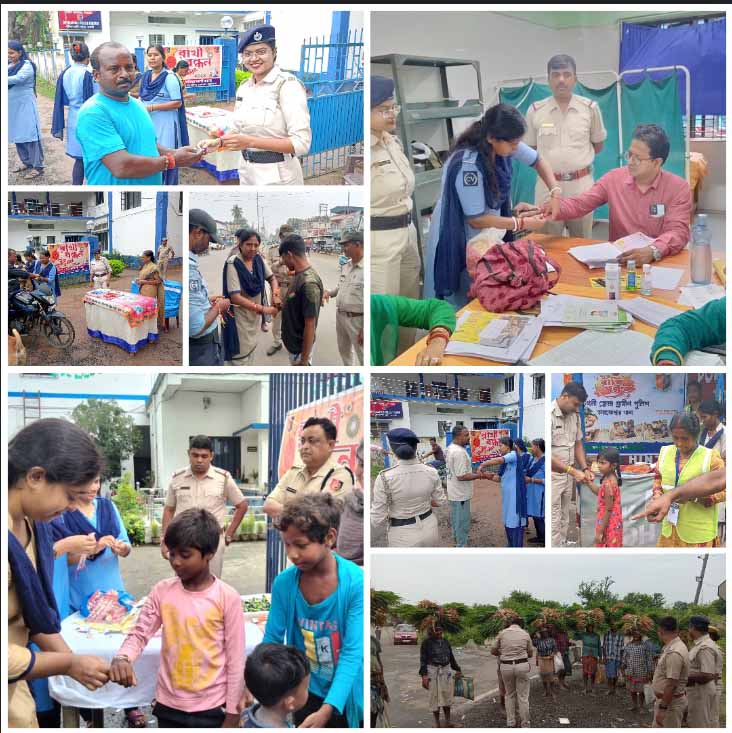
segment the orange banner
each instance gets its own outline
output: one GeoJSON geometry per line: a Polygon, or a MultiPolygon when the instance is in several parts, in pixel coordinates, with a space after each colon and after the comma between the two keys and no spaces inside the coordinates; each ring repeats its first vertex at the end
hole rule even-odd
{"type": "Polygon", "coordinates": [[[280,448],[278,467],[278,477],[282,477],[293,465],[302,465],[299,453],[300,438],[305,422],[312,417],[324,417],[329,419],[335,424],[337,431],[336,447],[333,454],[339,463],[345,463],[353,470],[356,464],[356,451],[363,438],[363,387],[359,386],[339,394],[304,405],[287,413],[280,448]]]}

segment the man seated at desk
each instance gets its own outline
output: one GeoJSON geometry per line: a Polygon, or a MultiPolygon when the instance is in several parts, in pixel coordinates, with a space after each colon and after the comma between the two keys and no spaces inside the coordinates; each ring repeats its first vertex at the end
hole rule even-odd
{"type": "MultiPolygon", "coordinates": [[[[656,241],[647,246],[625,251],[617,260],[622,264],[633,259],[638,266],[655,262],[682,251],[690,240],[690,222],[692,210],[692,193],[686,180],[662,169],[670,150],[670,142],[664,130],[659,125],[645,124],[635,128],[629,150],[625,154],[627,166],[611,170],[603,176],[585,193],[562,200],[556,220],[570,220],[579,218],[607,203],[609,207],[609,238],[613,241],[640,231],[656,241]]],[[[545,204],[543,214],[551,218],[551,212],[545,204]]]]}

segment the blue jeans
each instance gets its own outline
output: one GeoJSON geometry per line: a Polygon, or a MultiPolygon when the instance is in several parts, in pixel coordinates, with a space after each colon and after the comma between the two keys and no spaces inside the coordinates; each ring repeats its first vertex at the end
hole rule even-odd
{"type": "Polygon", "coordinates": [[[468,547],[468,541],[471,518],[470,500],[462,501],[450,501],[452,530],[454,539],[457,547],[468,547]]]}
{"type": "Polygon", "coordinates": [[[425,464],[438,469],[442,467],[445,466],[445,461],[433,460],[426,463],[428,464],[425,464]]]}

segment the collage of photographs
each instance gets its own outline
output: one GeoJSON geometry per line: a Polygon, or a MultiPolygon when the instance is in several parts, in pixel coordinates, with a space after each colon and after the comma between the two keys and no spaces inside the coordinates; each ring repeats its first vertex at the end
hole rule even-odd
{"type": "Polygon", "coordinates": [[[727,728],[726,609],[726,265],[726,8],[486,6],[286,5],[182,5],[6,6],[1,15],[9,60],[2,120],[7,268],[3,282],[3,463],[7,468],[7,571],[3,728],[235,728],[554,729],[727,728]]]}

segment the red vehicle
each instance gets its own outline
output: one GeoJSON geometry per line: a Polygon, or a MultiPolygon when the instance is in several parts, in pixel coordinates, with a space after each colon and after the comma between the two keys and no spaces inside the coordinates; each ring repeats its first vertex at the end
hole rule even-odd
{"type": "Polygon", "coordinates": [[[395,627],[393,638],[394,645],[401,644],[417,644],[417,631],[414,626],[407,624],[400,624],[395,627]]]}

